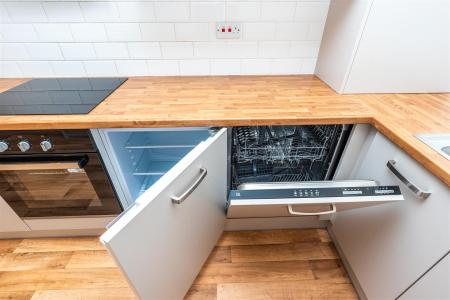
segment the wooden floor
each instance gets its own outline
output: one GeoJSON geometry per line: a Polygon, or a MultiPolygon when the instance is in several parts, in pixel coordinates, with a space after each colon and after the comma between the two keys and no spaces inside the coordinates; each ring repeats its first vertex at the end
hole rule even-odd
{"type": "MultiPolygon", "coordinates": [[[[187,295],[185,299],[315,299],[358,299],[326,231],[314,229],[284,230],[229,232],[224,233],[187,295]]],[[[100,299],[135,299],[123,276],[96,237],[81,237],[79,238],[56,238],[13,240],[0,240],[0,299],[31,299],[35,300],[100,299]]]]}

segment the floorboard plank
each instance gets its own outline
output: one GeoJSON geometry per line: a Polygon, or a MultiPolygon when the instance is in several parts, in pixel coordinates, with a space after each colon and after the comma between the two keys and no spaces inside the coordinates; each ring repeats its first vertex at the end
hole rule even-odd
{"type": "Polygon", "coordinates": [[[31,300],[138,300],[131,289],[132,288],[119,288],[97,289],[89,289],[47,290],[40,290],[35,292],[31,298],[31,300]]]}
{"type": "Polygon", "coordinates": [[[21,239],[8,239],[4,240],[0,240],[0,254],[9,253],[13,252],[16,248],[22,241],[21,239]]]}
{"type": "Polygon", "coordinates": [[[278,261],[300,260],[321,259],[335,259],[339,257],[331,243],[311,242],[305,242],[301,243],[280,244],[258,245],[231,246],[231,258],[233,263],[244,262],[278,261]]]}
{"type": "Polygon", "coordinates": [[[14,251],[14,253],[33,252],[45,252],[68,251],[97,250],[105,250],[105,249],[99,240],[99,237],[74,237],[72,238],[53,238],[31,239],[25,239],[18,245],[14,251]]]}
{"type": "Polygon", "coordinates": [[[275,262],[261,262],[243,263],[221,264],[215,264],[205,265],[197,277],[195,281],[196,284],[207,284],[227,282],[257,282],[289,280],[298,280],[315,279],[308,261],[285,261],[283,262],[277,261],[275,262]]]}
{"type": "Polygon", "coordinates": [[[110,254],[105,250],[83,250],[81,251],[77,251],[73,253],[68,262],[66,266],[66,269],[93,268],[93,263],[95,263],[95,268],[115,268],[116,264],[114,260],[110,254]]]}
{"type": "Polygon", "coordinates": [[[184,300],[215,300],[217,297],[217,285],[215,284],[193,284],[188,292],[185,297],[184,300]]]}
{"type": "Polygon", "coordinates": [[[18,291],[8,292],[0,291],[0,300],[30,300],[33,294],[33,291],[22,291],[16,292],[18,291]]]}
{"type": "Polygon", "coordinates": [[[323,260],[310,260],[309,262],[315,279],[326,279],[330,283],[350,283],[350,280],[342,264],[339,259],[327,259],[323,260]]]}
{"type": "Polygon", "coordinates": [[[249,245],[272,244],[282,244],[300,242],[320,242],[321,240],[318,229],[304,229],[300,230],[296,229],[281,229],[279,230],[244,231],[236,231],[224,232],[217,244],[219,246],[249,245]]]}
{"type": "Polygon", "coordinates": [[[14,271],[27,270],[50,269],[62,269],[65,267],[72,255],[72,252],[32,252],[28,253],[12,253],[4,254],[0,259],[0,271],[14,271]]]}
{"type": "Polygon", "coordinates": [[[358,299],[351,284],[332,284],[321,282],[317,280],[311,281],[293,281],[254,283],[222,283],[218,285],[217,292],[217,300],[227,300],[231,299],[248,300],[322,300],[326,299],[341,300],[356,300],[358,299]]]}
{"type": "Polygon", "coordinates": [[[9,272],[0,272],[0,291],[22,291],[45,290],[85,289],[128,287],[127,283],[118,268],[105,268],[97,269],[93,267],[92,269],[77,269],[65,270],[67,269],[47,270],[15,271],[9,272]]]}

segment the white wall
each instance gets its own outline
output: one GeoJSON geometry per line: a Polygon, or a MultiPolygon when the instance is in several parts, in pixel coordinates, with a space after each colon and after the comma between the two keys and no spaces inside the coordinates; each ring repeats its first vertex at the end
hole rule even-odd
{"type": "Polygon", "coordinates": [[[329,0],[294,1],[264,0],[206,0],[202,1],[192,0],[127,1],[123,0],[97,1],[69,1],[65,0],[29,1],[10,1],[0,0],[0,77],[41,76],[104,76],[127,75],[205,75],[228,74],[312,74],[314,70],[329,4],[329,0]],[[243,28],[242,37],[238,40],[217,40],[215,36],[215,21],[236,21],[241,23],[243,28]]]}

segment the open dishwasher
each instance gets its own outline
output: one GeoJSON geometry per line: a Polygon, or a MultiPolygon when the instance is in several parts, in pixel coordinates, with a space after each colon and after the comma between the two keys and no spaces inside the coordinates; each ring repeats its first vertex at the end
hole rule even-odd
{"type": "Polygon", "coordinates": [[[332,177],[337,165],[348,135],[348,126],[342,125],[304,125],[302,126],[267,126],[237,127],[233,128],[231,140],[231,190],[229,194],[227,214],[228,218],[272,217],[293,216],[310,216],[329,215],[342,210],[368,206],[403,199],[398,186],[378,186],[377,182],[370,180],[353,180],[331,181],[332,177]]]}

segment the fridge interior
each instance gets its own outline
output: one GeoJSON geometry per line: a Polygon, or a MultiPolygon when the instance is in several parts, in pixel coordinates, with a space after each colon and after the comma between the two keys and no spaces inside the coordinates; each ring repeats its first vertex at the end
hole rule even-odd
{"type": "Polygon", "coordinates": [[[121,130],[107,132],[108,138],[114,152],[122,176],[125,181],[129,195],[133,201],[135,200],[196,146],[201,142],[207,139],[210,135],[208,128],[195,128],[193,129],[161,129],[125,131],[121,130]]]}
{"type": "Polygon", "coordinates": [[[331,169],[338,160],[339,152],[338,146],[343,139],[344,133],[344,125],[299,125],[297,126],[254,126],[234,127],[232,131],[231,160],[231,189],[237,189],[242,184],[260,182],[284,182],[307,181],[318,181],[330,179],[332,175],[331,169]]]}

